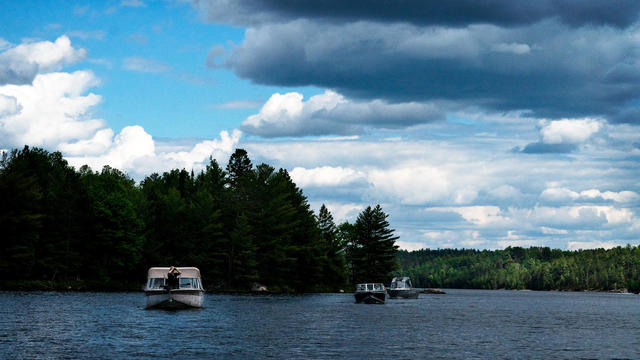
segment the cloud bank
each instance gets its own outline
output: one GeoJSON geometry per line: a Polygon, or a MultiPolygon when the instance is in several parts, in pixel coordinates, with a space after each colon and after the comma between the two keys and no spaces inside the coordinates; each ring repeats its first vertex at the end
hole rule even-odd
{"type": "Polygon", "coordinates": [[[613,122],[639,123],[637,105],[640,92],[640,29],[637,3],[629,1],[605,2],[563,2],[551,1],[477,2],[460,0],[442,3],[402,1],[392,5],[375,2],[340,3],[249,1],[197,1],[193,4],[207,21],[248,26],[242,44],[227,46],[226,54],[216,44],[210,64],[231,69],[239,76],[260,84],[282,86],[315,86],[332,90],[347,97],[367,101],[378,99],[396,103],[442,101],[450,101],[462,106],[472,105],[490,111],[530,110],[534,116],[548,119],[601,117],[613,122]]]}

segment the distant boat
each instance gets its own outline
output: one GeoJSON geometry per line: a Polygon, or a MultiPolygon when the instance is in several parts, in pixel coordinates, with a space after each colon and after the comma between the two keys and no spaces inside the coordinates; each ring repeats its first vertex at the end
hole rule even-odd
{"type": "Polygon", "coordinates": [[[200,270],[195,267],[153,267],[148,270],[148,279],[144,290],[147,302],[146,308],[166,308],[170,309],[189,308],[198,308],[202,307],[204,292],[201,281],[200,270]]]}
{"type": "Polygon", "coordinates": [[[386,297],[387,293],[384,284],[380,283],[362,283],[357,285],[355,294],[354,294],[356,303],[377,304],[384,304],[386,297]]]}
{"type": "Polygon", "coordinates": [[[389,297],[393,299],[403,298],[404,299],[418,299],[419,293],[417,289],[412,288],[411,282],[409,277],[393,277],[390,288],[388,289],[389,297]]]}

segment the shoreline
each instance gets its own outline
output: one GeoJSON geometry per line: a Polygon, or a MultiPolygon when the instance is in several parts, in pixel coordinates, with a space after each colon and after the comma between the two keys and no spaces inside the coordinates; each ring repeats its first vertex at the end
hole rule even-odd
{"type": "MultiPolygon", "coordinates": [[[[7,292],[143,292],[143,283],[138,284],[130,283],[124,285],[111,283],[106,285],[104,283],[99,286],[95,283],[86,283],[82,281],[48,281],[26,280],[24,281],[0,281],[0,291],[7,292]]],[[[205,290],[206,293],[211,294],[246,295],[298,295],[318,293],[342,293],[338,291],[306,292],[288,292],[266,291],[254,291],[242,289],[215,289],[211,290],[205,290]]],[[[496,291],[500,290],[515,291],[565,292],[587,292],[633,294],[638,294],[638,292],[631,292],[624,288],[608,290],[590,289],[544,289],[540,290],[526,289],[508,289],[504,288],[498,289],[453,288],[446,289],[475,290],[487,290],[496,291]]],[[[420,291],[437,288],[421,288],[415,287],[420,291]]],[[[351,293],[348,290],[343,293],[351,293]]]]}

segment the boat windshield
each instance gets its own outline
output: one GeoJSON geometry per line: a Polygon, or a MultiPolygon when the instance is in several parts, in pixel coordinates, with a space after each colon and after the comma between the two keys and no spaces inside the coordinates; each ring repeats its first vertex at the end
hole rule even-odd
{"type": "Polygon", "coordinates": [[[183,289],[188,289],[192,288],[195,289],[199,288],[199,283],[198,278],[181,278],[183,277],[179,278],[179,287],[183,289]]]}
{"type": "Polygon", "coordinates": [[[159,289],[164,287],[165,285],[165,279],[163,278],[149,278],[147,287],[150,289],[159,289]]]}
{"type": "Polygon", "coordinates": [[[396,280],[392,282],[391,287],[393,289],[407,289],[411,288],[411,283],[409,279],[405,280],[396,280]]]}

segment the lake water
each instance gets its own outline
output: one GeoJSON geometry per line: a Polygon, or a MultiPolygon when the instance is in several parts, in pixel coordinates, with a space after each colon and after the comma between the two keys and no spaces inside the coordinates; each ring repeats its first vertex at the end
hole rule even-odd
{"type": "Polygon", "coordinates": [[[354,304],[353,294],[318,294],[294,296],[206,295],[204,309],[178,311],[144,310],[144,293],[112,293],[0,292],[0,359],[28,358],[100,358],[109,359],[132,358],[223,358],[285,358],[420,359],[434,358],[453,359],[510,359],[515,358],[566,359],[640,359],[640,296],[626,294],[508,291],[448,290],[446,295],[422,295],[416,300],[389,300],[383,305],[354,304]]]}

